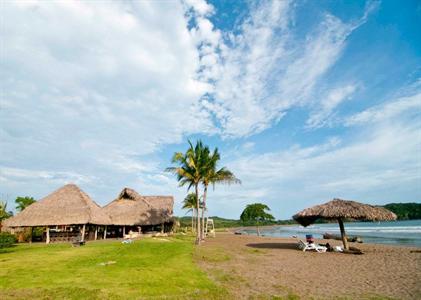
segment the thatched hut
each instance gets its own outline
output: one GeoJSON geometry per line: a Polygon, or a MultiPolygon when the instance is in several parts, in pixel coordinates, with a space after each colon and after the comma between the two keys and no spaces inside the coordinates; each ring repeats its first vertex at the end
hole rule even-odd
{"type": "Polygon", "coordinates": [[[110,235],[116,235],[114,236],[124,235],[129,230],[136,231],[140,233],[143,232],[159,230],[162,232],[170,230],[173,222],[173,208],[174,200],[172,196],[145,196],[138,194],[135,190],[128,188],[124,188],[115,200],[114,200],[103,208],[104,213],[110,216],[111,220],[110,226],[111,225],[115,227],[110,229],[110,235]]]}
{"type": "Polygon", "coordinates": [[[314,223],[317,219],[337,220],[339,224],[343,243],[345,249],[349,249],[343,222],[343,219],[363,220],[374,221],[387,221],[396,220],[397,216],[392,212],[382,207],[374,206],[349,200],[343,200],[335,198],[331,201],[321,205],[317,205],[303,210],[293,216],[293,219],[305,227],[314,223]]]}
{"type": "Polygon", "coordinates": [[[21,227],[46,227],[45,238],[46,243],[56,240],[67,240],[75,238],[77,235],[83,242],[86,237],[97,239],[98,235],[98,225],[106,225],[111,222],[110,217],[102,211],[101,207],[94,202],[90,197],[77,186],[73,184],[67,184],[44,198],[34,203],[26,208],[15,216],[6,220],[4,225],[12,228],[21,227]],[[95,232],[89,231],[94,228],[95,232]]]}

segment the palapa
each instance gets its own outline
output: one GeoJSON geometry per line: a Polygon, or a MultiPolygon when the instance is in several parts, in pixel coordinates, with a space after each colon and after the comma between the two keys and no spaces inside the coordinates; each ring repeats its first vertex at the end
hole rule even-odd
{"type": "Polygon", "coordinates": [[[32,204],[19,213],[15,216],[4,221],[5,225],[9,227],[27,227],[44,226],[67,225],[89,224],[104,225],[111,223],[109,216],[104,213],[99,205],[94,202],[87,194],[74,184],[67,184],[44,198],[32,204]]]}
{"type": "Polygon", "coordinates": [[[382,207],[374,206],[349,200],[343,200],[335,198],[331,201],[321,205],[317,205],[303,210],[293,216],[293,219],[305,227],[314,223],[319,219],[337,220],[339,224],[343,243],[345,249],[349,249],[346,235],[343,223],[343,219],[365,220],[374,221],[387,221],[396,220],[397,216],[392,212],[382,207]]]}
{"type": "Polygon", "coordinates": [[[154,225],[161,224],[172,221],[173,207],[174,200],[172,196],[143,196],[139,194],[134,190],[129,188],[124,188],[116,199],[103,208],[104,213],[110,216],[112,225],[126,226],[145,225],[154,225]]]}

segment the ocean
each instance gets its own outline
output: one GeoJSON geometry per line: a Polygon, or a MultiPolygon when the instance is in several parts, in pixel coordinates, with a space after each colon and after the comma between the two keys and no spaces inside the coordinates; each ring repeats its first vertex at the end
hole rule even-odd
{"type": "MultiPolygon", "coordinates": [[[[357,222],[345,223],[345,229],[348,236],[357,236],[361,237],[364,243],[374,243],[392,245],[414,246],[421,247],[421,220],[410,220],[406,221],[376,222],[357,222]]],[[[303,227],[298,225],[284,225],[262,228],[260,230],[262,235],[274,237],[289,237],[296,236],[304,238],[306,234],[312,234],[316,239],[321,238],[324,233],[336,234],[340,235],[339,225],[336,223],[329,223],[325,224],[315,224],[307,227],[303,227]]],[[[242,230],[249,234],[256,234],[256,228],[250,227],[242,230]]]]}

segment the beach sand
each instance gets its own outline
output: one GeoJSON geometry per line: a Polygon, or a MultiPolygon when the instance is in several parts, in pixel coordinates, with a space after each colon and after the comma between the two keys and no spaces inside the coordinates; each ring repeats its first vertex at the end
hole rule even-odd
{"type": "MultiPolygon", "coordinates": [[[[297,239],[291,238],[278,238],[260,237],[249,235],[235,235],[231,232],[217,233],[216,238],[209,238],[198,249],[196,253],[196,259],[198,263],[213,279],[226,288],[232,294],[233,298],[246,299],[270,299],[274,297],[286,297],[290,299],[302,298],[327,299],[421,299],[421,248],[400,247],[371,244],[350,244],[364,251],[364,255],[357,255],[327,252],[326,253],[304,252],[297,250],[297,239]]],[[[329,242],[332,246],[341,245],[341,241],[327,240],[318,240],[315,242],[324,243],[329,242]]]]}

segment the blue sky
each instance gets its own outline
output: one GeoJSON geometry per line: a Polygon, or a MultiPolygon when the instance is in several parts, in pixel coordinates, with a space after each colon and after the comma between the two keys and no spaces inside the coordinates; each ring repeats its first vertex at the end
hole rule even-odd
{"type": "Polygon", "coordinates": [[[375,204],[421,201],[421,7],[418,1],[186,1],[81,2],[73,1],[3,1],[1,10],[0,123],[0,197],[8,201],[11,209],[15,197],[29,195],[39,199],[66,183],[76,183],[101,205],[108,203],[127,185],[142,194],[168,194],[176,196],[175,214],[184,215],[180,204],[186,193],[171,175],[164,172],[174,152],[186,150],[187,139],[201,139],[212,147],[218,147],[222,155],[221,166],[226,166],[242,180],[242,186],[218,186],[209,194],[209,214],[237,219],[246,204],[260,202],[268,204],[276,218],[285,219],[301,209],[337,197],[375,204]]]}

